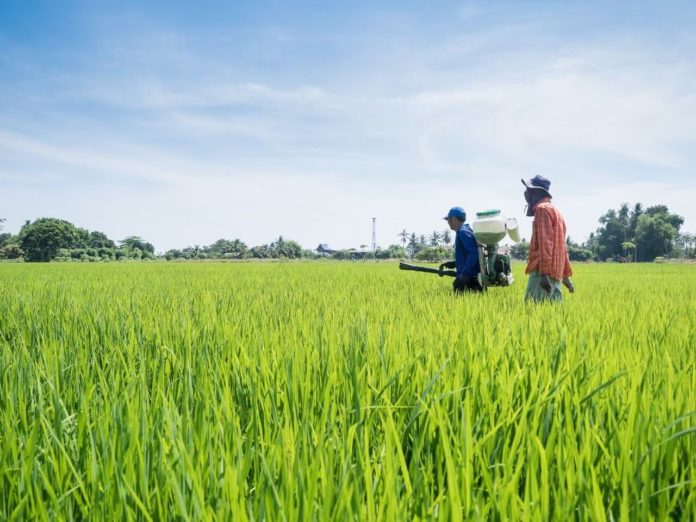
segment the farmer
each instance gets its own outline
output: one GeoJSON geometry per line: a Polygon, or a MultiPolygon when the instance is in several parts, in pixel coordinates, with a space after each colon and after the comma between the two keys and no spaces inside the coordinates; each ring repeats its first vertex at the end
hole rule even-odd
{"type": "Polygon", "coordinates": [[[445,268],[455,268],[457,274],[453,284],[454,293],[467,292],[480,292],[484,290],[478,277],[480,270],[478,246],[471,227],[466,222],[466,213],[462,207],[452,207],[444,218],[448,223],[451,230],[455,232],[455,260],[444,263],[439,266],[440,272],[445,268]]]}
{"type": "Polygon", "coordinates": [[[522,180],[525,189],[524,195],[527,202],[527,216],[534,217],[533,226],[526,272],[529,276],[525,294],[525,301],[539,302],[544,301],[562,301],[561,283],[567,288],[570,293],[574,293],[574,287],[570,279],[572,272],[566,246],[566,227],[565,222],[561,214],[551,202],[550,180],[538,175],[530,180],[522,180]]]}

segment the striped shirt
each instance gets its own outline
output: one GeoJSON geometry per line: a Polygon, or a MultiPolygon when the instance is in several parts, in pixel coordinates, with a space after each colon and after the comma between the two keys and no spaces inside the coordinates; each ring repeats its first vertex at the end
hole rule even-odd
{"type": "Polygon", "coordinates": [[[548,197],[541,200],[536,206],[534,212],[533,228],[526,274],[537,272],[541,274],[546,274],[557,280],[572,276],[572,272],[566,246],[566,226],[563,218],[559,211],[552,205],[551,201],[548,197]]]}

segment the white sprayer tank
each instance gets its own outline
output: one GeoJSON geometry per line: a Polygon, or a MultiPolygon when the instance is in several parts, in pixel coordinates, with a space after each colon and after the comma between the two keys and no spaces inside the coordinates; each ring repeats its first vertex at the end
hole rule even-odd
{"type": "Polygon", "coordinates": [[[508,219],[501,215],[500,210],[494,209],[476,213],[476,219],[472,224],[472,229],[477,240],[483,244],[490,245],[498,243],[508,234],[513,241],[519,241],[519,233],[516,219],[512,218],[508,219]]]}
{"type": "Polygon", "coordinates": [[[520,239],[520,234],[516,218],[509,218],[506,223],[506,227],[509,237],[515,242],[519,242],[521,238],[520,239]]]}

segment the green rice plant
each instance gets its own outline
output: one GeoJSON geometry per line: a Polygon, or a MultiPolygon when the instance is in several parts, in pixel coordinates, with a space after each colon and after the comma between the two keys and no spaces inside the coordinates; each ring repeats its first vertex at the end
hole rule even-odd
{"type": "Polygon", "coordinates": [[[269,520],[690,520],[696,515],[696,267],[685,265],[580,265],[576,267],[577,292],[559,306],[523,304],[524,273],[516,266],[516,286],[490,289],[486,295],[453,296],[445,279],[398,271],[392,263],[108,264],[0,264],[0,519],[269,520]]]}

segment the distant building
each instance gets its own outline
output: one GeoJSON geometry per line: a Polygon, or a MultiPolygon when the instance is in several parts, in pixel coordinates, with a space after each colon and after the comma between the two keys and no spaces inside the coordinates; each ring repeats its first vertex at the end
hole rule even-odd
{"type": "Polygon", "coordinates": [[[318,255],[323,256],[329,256],[333,255],[336,251],[329,248],[330,247],[326,244],[319,244],[315,251],[318,255]]]}

